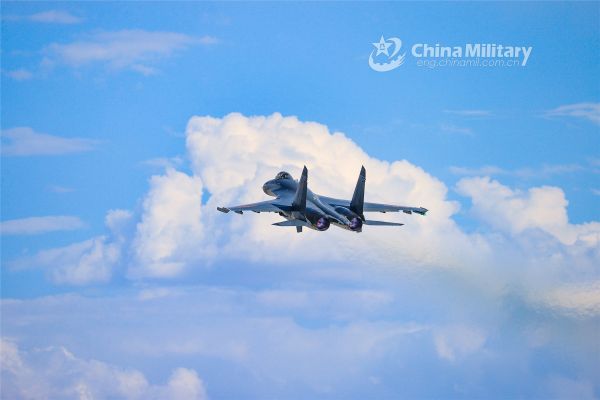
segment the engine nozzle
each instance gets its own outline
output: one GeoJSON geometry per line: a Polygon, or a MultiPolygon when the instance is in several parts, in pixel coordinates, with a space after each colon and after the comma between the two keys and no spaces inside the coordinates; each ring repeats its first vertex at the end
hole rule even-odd
{"type": "Polygon", "coordinates": [[[350,218],[350,222],[348,225],[349,229],[353,231],[359,231],[359,233],[362,229],[363,224],[362,220],[358,217],[357,216],[355,217],[350,218]]]}
{"type": "Polygon", "coordinates": [[[322,231],[324,231],[328,229],[330,225],[330,220],[325,217],[319,217],[314,224],[317,230],[322,231]]]}

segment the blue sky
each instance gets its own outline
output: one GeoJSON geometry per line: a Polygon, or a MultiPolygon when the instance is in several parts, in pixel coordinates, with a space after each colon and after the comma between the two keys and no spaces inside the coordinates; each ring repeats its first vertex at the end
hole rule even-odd
{"type": "MultiPolygon", "coordinates": [[[[395,398],[399,397],[600,397],[599,350],[594,338],[600,328],[599,178],[600,154],[599,8],[597,3],[202,3],[2,3],[2,346],[20,357],[46,384],[47,396],[78,397],[69,376],[43,375],[44,365],[69,350],[65,368],[75,359],[89,392],[99,397],[257,397],[395,398]],[[430,216],[390,216],[407,224],[400,231],[308,233],[300,236],[272,228],[270,216],[215,215],[216,205],[264,199],[260,185],[282,168],[296,176],[304,163],[310,168],[310,184],[319,192],[349,196],[361,163],[368,167],[367,196],[380,201],[428,207],[430,216]],[[410,49],[415,42],[451,46],[485,42],[533,48],[526,66],[513,67],[418,67],[410,49]],[[380,36],[401,38],[408,59],[395,70],[382,73],[369,69],[368,58],[380,36]],[[125,377],[133,382],[129,391],[106,392],[100,383],[125,377]],[[40,360],[34,349],[50,349],[40,360]],[[67,312],[76,303],[82,313],[67,312]],[[222,375],[232,373],[233,386],[222,375]]],[[[1,374],[11,391],[26,397],[23,373],[8,367],[1,374]]]]}

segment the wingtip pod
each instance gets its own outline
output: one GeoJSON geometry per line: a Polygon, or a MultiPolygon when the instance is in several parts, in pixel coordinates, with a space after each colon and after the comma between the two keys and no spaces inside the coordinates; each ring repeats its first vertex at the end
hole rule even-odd
{"type": "Polygon", "coordinates": [[[228,213],[230,210],[229,208],[225,207],[217,207],[217,210],[224,213],[228,213]]]}
{"type": "Polygon", "coordinates": [[[421,207],[418,209],[413,210],[415,213],[425,216],[426,214],[429,210],[425,208],[421,207]]]}

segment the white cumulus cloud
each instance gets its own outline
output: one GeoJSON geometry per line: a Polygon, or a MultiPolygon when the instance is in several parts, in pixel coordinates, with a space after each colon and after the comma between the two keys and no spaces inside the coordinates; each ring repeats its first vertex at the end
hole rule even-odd
{"type": "Polygon", "coordinates": [[[458,204],[446,199],[447,188],[443,183],[420,168],[405,160],[389,163],[370,156],[341,132],[330,132],[326,126],[313,122],[303,122],[294,117],[284,117],[278,113],[268,116],[248,117],[234,113],[221,118],[193,117],[187,127],[187,147],[194,174],[200,177],[211,197],[207,203],[202,222],[212,233],[211,238],[230,237],[229,243],[224,244],[220,256],[235,255],[256,260],[278,261],[278,255],[269,249],[285,246],[287,252],[305,260],[310,258],[371,263],[375,260],[381,264],[463,265],[464,254],[472,254],[474,260],[478,257],[472,250],[479,239],[475,236],[464,235],[450,217],[458,210],[458,204]],[[268,199],[261,189],[263,183],[282,169],[298,176],[304,164],[309,168],[309,185],[316,193],[350,199],[361,165],[367,168],[366,201],[422,206],[431,210],[426,217],[417,216],[372,214],[373,219],[384,219],[407,222],[401,229],[381,229],[366,227],[359,236],[332,227],[326,234],[307,232],[300,242],[293,229],[275,228],[269,225],[281,218],[273,215],[245,216],[215,214],[214,209],[219,206],[253,202],[268,199]]]}
{"type": "Polygon", "coordinates": [[[122,232],[124,225],[131,219],[131,213],[124,210],[112,210],[107,213],[106,225],[111,234],[99,236],[80,242],[61,247],[41,251],[34,255],[21,258],[10,263],[11,267],[17,269],[38,267],[46,270],[48,275],[53,282],[63,284],[83,285],[92,283],[107,282],[111,279],[114,269],[121,257],[126,239],[122,232]]]}
{"type": "Polygon", "coordinates": [[[62,346],[23,350],[13,341],[2,337],[0,345],[2,384],[2,398],[41,398],[86,399],[116,398],[129,399],[162,399],[203,400],[207,398],[203,382],[194,370],[179,368],[175,369],[166,385],[152,385],[139,370],[123,368],[92,359],[88,360],[78,357],[62,346]]]}
{"type": "Polygon", "coordinates": [[[600,222],[591,222],[583,224],[573,224],[569,223],[567,212],[568,202],[561,188],[547,186],[530,188],[526,191],[514,190],[488,177],[477,178],[464,178],[457,183],[458,192],[470,197],[473,203],[473,210],[479,217],[500,231],[508,231],[513,234],[518,234],[530,229],[538,229],[551,235],[562,243],[568,245],[578,242],[586,246],[593,247],[597,246],[600,241],[600,222]]]}
{"type": "Polygon", "coordinates": [[[141,219],[137,226],[132,246],[135,257],[134,264],[130,271],[130,275],[137,278],[146,277],[172,277],[182,273],[187,263],[198,259],[202,254],[199,244],[203,243],[204,233],[200,220],[201,216],[202,182],[199,177],[191,177],[181,172],[168,168],[164,176],[157,175],[152,177],[150,181],[150,189],[143,202],[143,210],[141,219]]]}

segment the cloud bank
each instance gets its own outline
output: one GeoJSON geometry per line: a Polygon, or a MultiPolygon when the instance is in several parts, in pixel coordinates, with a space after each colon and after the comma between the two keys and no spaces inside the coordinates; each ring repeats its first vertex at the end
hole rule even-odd
{"type": "Polygon", "coordinates": [[[123,365],[131,359],[142,373],[165,376],[182,365],[198,372],[216,397],[296,397],[300,398],[429,396],[480,397],[592,397],[599,391],[597,333],[600,305],[597,286],[600,281],[600,225],[597,221],[575,224],[568,219],[566,194],[559,188],[544,186],[516,190],[488,177],[462,178],[454,190],[472,203],[466,211],[448,197],[449,189],[443,182],[407,160],[388,162],[372,157],[341,132],[332,132],[323,125],[277,114],[249,117],[235,113],[222,117],[191,117],[186,132],[187,159],[192,169],[188,174],[167,165],[164,172],[153,176],[136,212],[111,210],[106,217],[107,234],[68,246],[48,250],[15,262],[15,266],[42,266],[55,283],[84,285],[126,280],[130,291],[114,297],[57,296],[30,300],[4,300],[2,306],[8,334],[28,342],[28,348],[52,345],[85,350],[93,343],[106,364],[123,365]],[[361,235],[333,228],[325,232],[302,232],[269,225],[281,218],[271,214],[219,214],[215,207],[264,200],[261,184],[283,169],[297,176],[305,163],[309,169],[309,186],[317,193],[350,198],[361,164],[367,168],[366,200],[428,207],[427,217],[386,214],[377,217],[407,223],[401,229],[365,229],[361,235]],[[458,212],[477,220],[476,229],[467,229],[455,223],[458,212]],[[106,339],[117,336],[126,325],[128,336],[121,343],[106,339]],[[78,335],[65,335],[62,326],[71,326],[78,335]],[[158,366],[167,360],[168,371],[158,366]],[[45,332],[43,339],[31,332],[45,332]]]}
{"type": "Polygon", "coordinates": [[[447,198],[448,189],[441,181],[406,160],[387,162],[371,157],[341,132],[330,132],[324,125],[279,115],[248,117],[234,113],[223,118],[193,117],[188,123],[186,145],[193,174],[189,175],[168,166],[163,174],[153,176],[139,212],[131,216],[129,234],[117,235],[113,233],[59,249],[46,250],[22,263],[52,266],[58,260],[64,260],[55,281],[78,283],[110,280],[119,265],[129,279],[177,278],[214,268],[215,264],[241,261],[281,266],[281,254],[273,249],[285,249],[286,261],[282,268],[326,263],[327,268],[315,268],[314,273],[346,274],[335,266],[344,263],[388,271],[400,271],[418,268],[450,270],[462,274],[499,293],[508,285],[518,284],[526,293],[529,287],[560,287],[562,283],[579,285],[582,278],[598,277],[597,265],[600,222],[570,224],[567,213],[567,201],[562,190],[554,187],[533,187],[526,191],[514,190],[490,178],[462,178],[455,189],[473,202],[469,214],[480,221],[482,230],[468,233],[456,224],[454,217],[460,208],[458,203],[447,198]],[[428,207],[427,217],[385,214],[380,218],[407,223],[400,230],[369,228],[358,236],[335,228],[323,233],[309,231],[298,237],[294,230],[270,226],[280,218],[275,215],[224,215],[215,211],[217,206],[254,202],[266,198],[260,186],[282,169],[297,174],[305,163],[309,168],[309,184],[315,192],[345,198],[350,198],[361,164],[367,168],[366,200],[428,207]],[[521,269],[528,265],[531,282],[521,282],[521,269]],[[586,271],[582,277],[569,271],[573,263],[586,271]],[[551,265],[555,274],[544,274],[542,265],[551,265]],[[86,253],[88,261],[97,260],[99,265],[79,262],[86,253]],[[206,203],[202,203],[203,191],[211,194],[206,203]],[[70,275],[71,269],[81,272],[70,275]]]}
{"type": "Polygon", "coordinates": [[[152,385],[140,371],[133,369],[125,369],[95,360],[80,359],[64,347],[55,347],[37,348],[27,351],[21,350],[16,342],[3,338],[0,344],[2,384],[2,398],[50,398],[73,399],[100,399],[109,398],[134,399],[176,399],[203,400],[207,398],[203,383],[194,370],[179,367],[173,371],[166,385],[152,385]]]}

